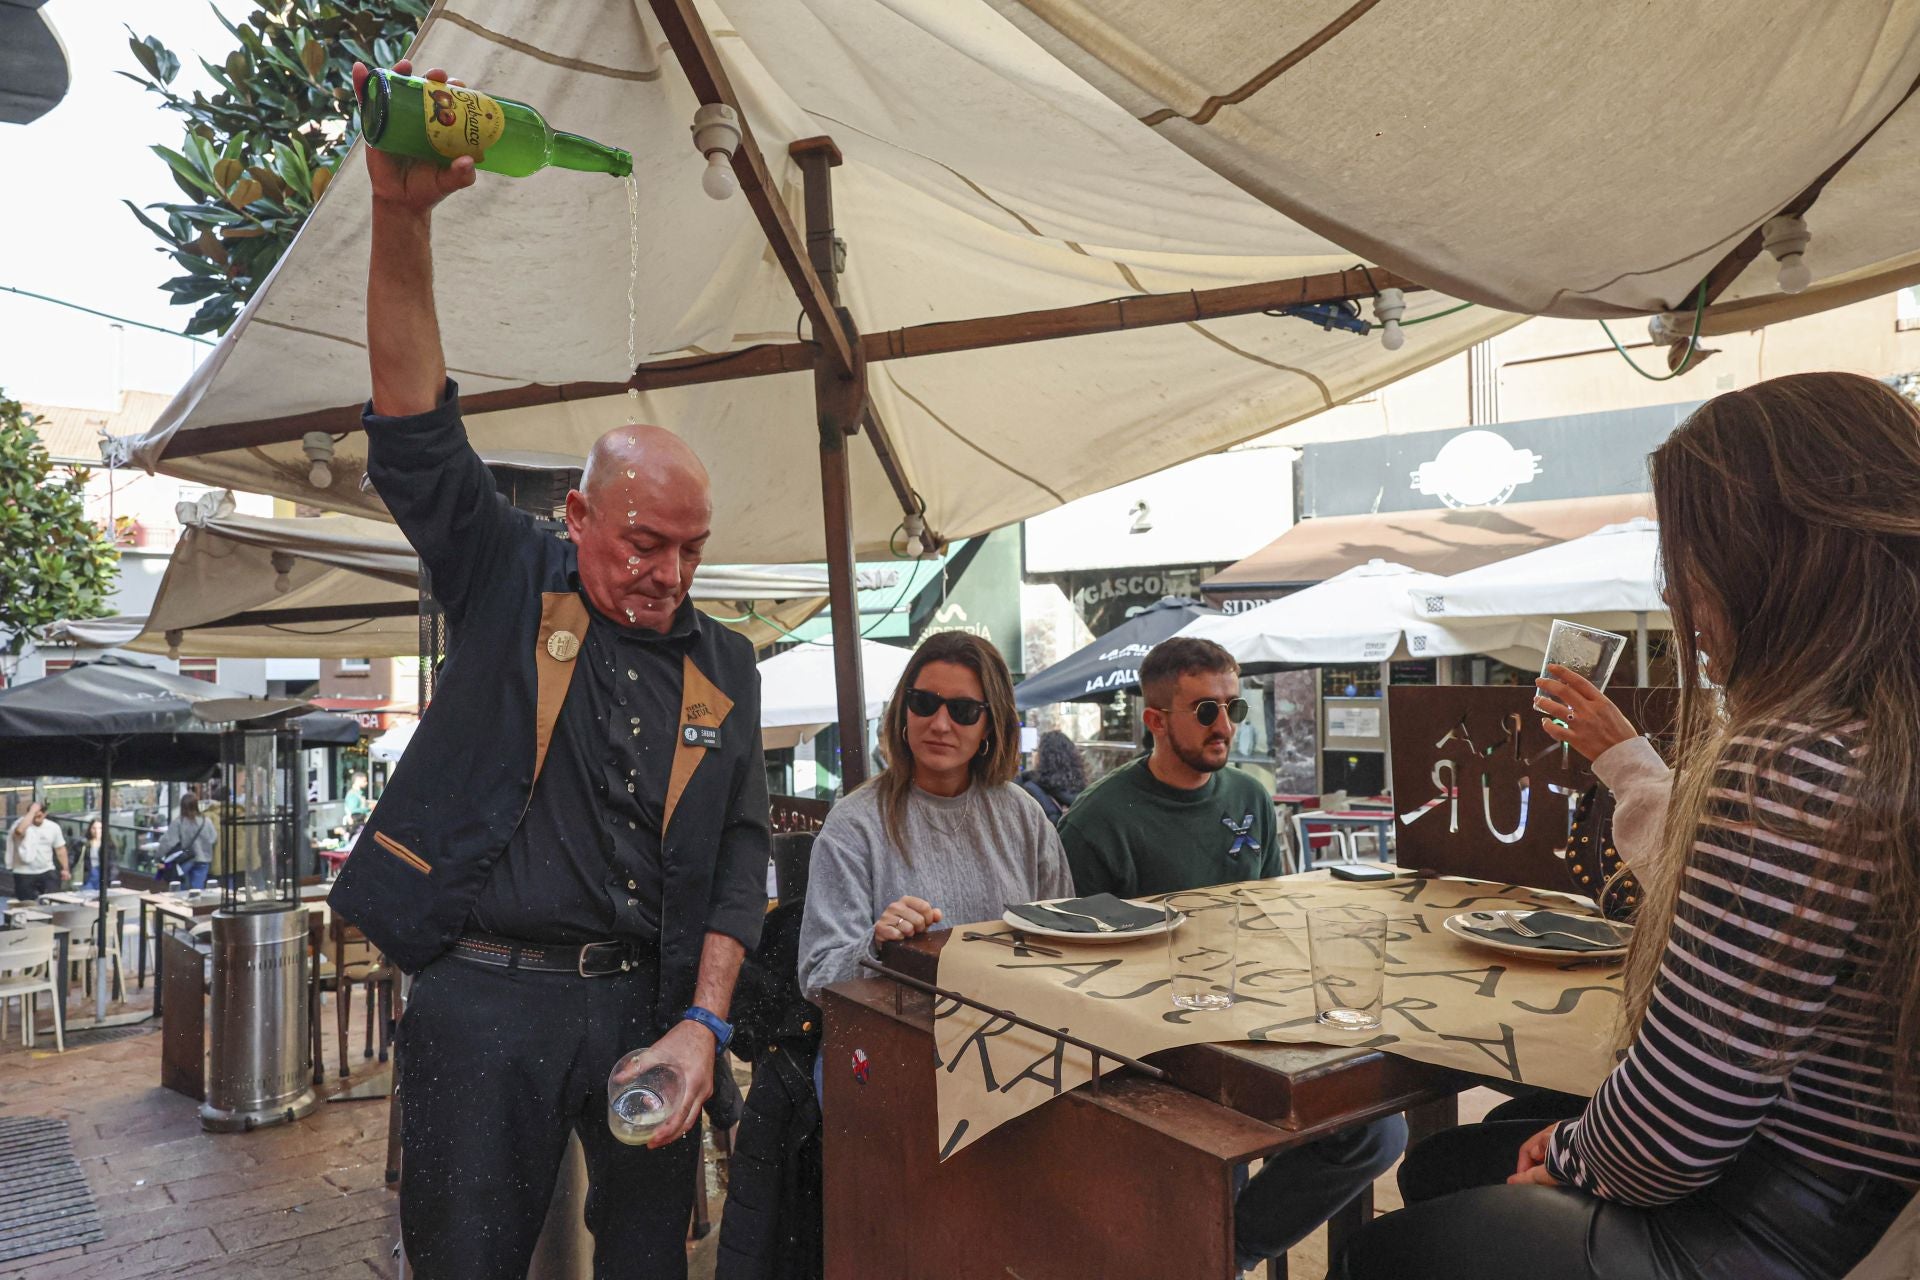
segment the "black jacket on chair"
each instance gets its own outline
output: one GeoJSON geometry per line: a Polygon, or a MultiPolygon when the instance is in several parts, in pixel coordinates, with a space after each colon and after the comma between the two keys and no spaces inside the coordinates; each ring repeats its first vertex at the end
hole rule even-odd
{"type": "MultiPolygon", "coordinates": [[[[499,498],[490,472],[468,444],[451,380],[445,402],[430,413],[392,420],[367,413],[368,477],[430,572],[434,594],[446,610],[452,642],[429,708],[332,889],[329,902],[404,970],[415,973],[445,952],[465,928],[472,906],[529,805],[575,666],[567,644],[547,645],[556,631],[584,637],[589,617],[579,586],[575,546],[542,530],[499,498]]],[[[684,663],[681,723],[688,728],[726,728],[716,736],[685,732],[677,744],[663,810],[662,854],[666,887],[660,920],[661,977],[658,1016],[669,1025],[690,1002],[705,933],[716,930],[755,948],[763,918],[769,823],[755,654],[746,639],[702,617],[684,663]]]]}
{"type": "Polygon", "coordinates": [[[822,1118],[811,1076],[822,1027],[820,1012],[801,995],[797,973],[798,943],[804,900],[784,903],[769,915],[761,945],[744,966],[736,992],[734,1052],[755,1067],[729,1170],[729,1189],[716,1260],[716,1280],[815,1280],[823,1273],[822,1118]]]}

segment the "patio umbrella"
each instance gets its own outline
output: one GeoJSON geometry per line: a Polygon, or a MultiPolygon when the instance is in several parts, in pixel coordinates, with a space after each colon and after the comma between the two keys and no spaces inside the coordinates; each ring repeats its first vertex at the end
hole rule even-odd
{"type": "Polygon", "coordinates": [[[1228,616],[1193,599],[1167,597],[1136,614],[1110,632],[1028,678],[1015,688],[1016,705],[1023,711],[1055,703],[1090,700],[1114,692],[1138,688],[1138,665],[1152,647],[1202,618],[1224,618],[1228,616]]]}
{"type": "Polygon", "coordinates": [[[1647,629],[1670,629],[1671,623],[1661,592],[1657,522],[1640,518],[1607,526],[1584,536],[1469,570],[1408,589],[1415,610],[1422,618],[1447,620],[1531,617],[1561,617],[1608,629],[1633,629],[1638,637],[1639,683],[1646,683],[1647,629]]]}
{"type": "Polygon", "coordinates": [[[1303,5],[1209,4],[1172,9],[1161,0],[993,0],[998,7],[1030,15],[1021,29],[1155,133],[1280,212],[1374,262],[1462,297],[1512,311],[1580,318],[1685,311],[1684,339],[1701,285],[1710,304],[1701,333],[1733,333],[1916,284],[1916,225],[1908,213],[1920,182],[1907,158],[1920,140],[1920,14],[1895,0],[1830,0],[1763,5],[1528,5],[1523,25],[1509,0],[1303,5]],[[1766,225],[1777,215],[1804,216],[1798,244],[1766,225]],[[1543,217],[1521,193],[1547,191],[1560,197],[1543,217]],[[1784,272],[1768,244],[1796,262],[1801,279],[1784,272]]]}
{"type": "Polygon", "coordinates": [[[1548,624],[1538,619],[1507,618],[1438,622],[1419,617],[1408,592],[1432,589],[1444,580],[1387,561],[1372,560],[1303,590],[1242,613],[1195,620],[1179,633],[1217,641],[1248,670],[1308,667],[1484,653],[1519,666],[1540,662],[1548,624]]]}
{"type": "MultiPolygon", "coordinates": [[[[760,663],[762,740],[768,749],[793,747],[837,720],[834,647],[824,643],[804,643],[760,663]]],[[[865,640],[861,642],[862,663],[871,680],[866,687],[866,720],[876,720],[883,714],[886,702],[912,656],[911,649],[865,640]]]]}
{"type": "MultiPolygon", "coordinates": [[[[0,774],[15,776],[63,775],[101,778],[103,829],[111,808],[111,792],[116,775],[178,781],[204,779],[220,762],[220,735],[228,721],[285,713],[304,705],[300,700],[254,698],[211,683],[156,670],[123,658],[108,657],[0,691],[0,774]]],[[[350,718],[312,713],[295,718],[307,743],[346,746],[358,740],[359,728],[350,718]]],[[[104,950],[113,859],[111,840],[102,840],[98,937],[104,950]]],[[[106,967],[100,965],[96,1017],[105,1018],[107,990],[106,967]]]]}
{"type": "MultiPolygon", "coordinates": [[[[184,530],[147,616],[57,622],[45,629],[48,642],[158,654],[183,651],[202,657],[382,657],[415,655],[420,651],[418,559],[393,523],[360,517],[266,518],[235,514],[230,493],[216,492],[176,508],[184,530]]],[[[701,565],[689,593],[699,609],[763,646],[824,608],[827,590],[825,568],[805,566],[701,565]]]]}

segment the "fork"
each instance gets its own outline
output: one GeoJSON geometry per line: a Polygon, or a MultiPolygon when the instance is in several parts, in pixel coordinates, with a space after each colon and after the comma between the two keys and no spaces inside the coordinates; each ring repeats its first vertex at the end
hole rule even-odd
{"type": "Polygon", "coordinates": [[[1107,933],[1119,931],[1116,927],[1094,916],[1083,913],[1068,911],[1057,905],[1035,904],[1048,911],[1064,916],[1088,920],[1093,923],[1097,932],[1107,933]]]}
{"type": "MultiPolygon", "coordinates": [[[[1539,930],[1521,918],[1517,912],[1502,909],[1490,913],[1513,932],[1527,938],[1537,938],[1551,935],[1571,938],[1592,944],[1609,945],[1597,939],[1571,931],[1556,929],[1539,930]]],[[[1608,928],[1613,935],[1613,945],[1618,945],[1621,940],[1609,923],[1608,928]]]]}

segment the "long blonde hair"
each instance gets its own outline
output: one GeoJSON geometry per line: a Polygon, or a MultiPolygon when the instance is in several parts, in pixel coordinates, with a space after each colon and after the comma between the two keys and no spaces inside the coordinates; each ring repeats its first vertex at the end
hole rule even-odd
{"type": "Polygon", "coordinates": [[[969,787],[1010,783],[1017,771],[1019,759],[1019,717],[1008,667],[996,647],[986,640],[963,632],[942,632],[927,638],[915,652],[888,702],[881,728],[887,767],[868,784],[877,790],[882,818],[890,838],[910,865],[911,858],[905,837],[905,809],[913,788],[915,767],[907,733],[906,693],[913,688],[920,672],[931,663],[946,662],[969,668],[979,677],[987,707],[987,729],[982,751],[969,764],[969,787]]]}
{"type": "MultiPolygon", "coordinates": [[[[1879,382],[1852,374],[1814,373],[1779,378],[1715,398],[1696,411],[1650,458],[1665,583],[1677,646],[1686,651],[1705,617],[1714,620],[1719,689],[1708,686],[1696,664],[1682,661],[1676,738],[1677,774],[1659,868],[1648,887],[1626,972],[1625,1035],[1636,1032],[1659,972],[1688,861],[1733,740],[1756,730],[1778,743],[1744,779],[1749,802],[1761,770],[1794,767],[1779,759],[1789,750],[1852,725],[1853,772],[1826,827],[1770,807],[1749,806],[1755,824],[1788,840],[1814,841],[1840,856],[1822,865],[1822,878],[1871,895],[1874,932],[1886,939],[1878,972],[1862,976],[1887,1009],[1896,1107],[1916,1120],[1915,1059],[1920,1040],[1920,655],[1920,411],[1879,382]]],[[[1787,956],[1788,945],[1777,942],[1755,971],[1787,956]]],[[[1690,1011],[1712,1023],[1726,1020],[1701,1007],[1690,1011]]]]}

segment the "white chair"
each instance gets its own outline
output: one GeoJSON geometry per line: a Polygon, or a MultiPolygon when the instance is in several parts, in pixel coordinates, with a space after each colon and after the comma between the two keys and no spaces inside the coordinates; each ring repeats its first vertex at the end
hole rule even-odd
{"type": "MultiPolygon", "coordinates": [[[[55,925],[69,929],[69,963],[83,990],[91,992],[94,984],[93,965],[101,960],[95,939],[99,918],[97,906],[66,906],[45,903],[44,908],[51,916],[55,925]]],[[[119,945],[111,945],[107,953],[107,962],[110,966],[113,990],[112,999],[120,1002],[126,999],[120,949],[119,945]]],[[[115,919],[114,904],[109,900],[110,929],[115,919]]]]}
{"type": "Polygon", "coordinates": [[[18,997],[21,1007],[21,1043],[27,1048],[35,1045],[38,995],[44,993],[56,1004],[53,1021],[58,1052],[65,1052],[61,1013],[57,1006],[61,995],[52,971],[56,939],[54,929],[35,928],[0,932],[0,1039],[4,1039],[10,1002],[18,997]]]}

